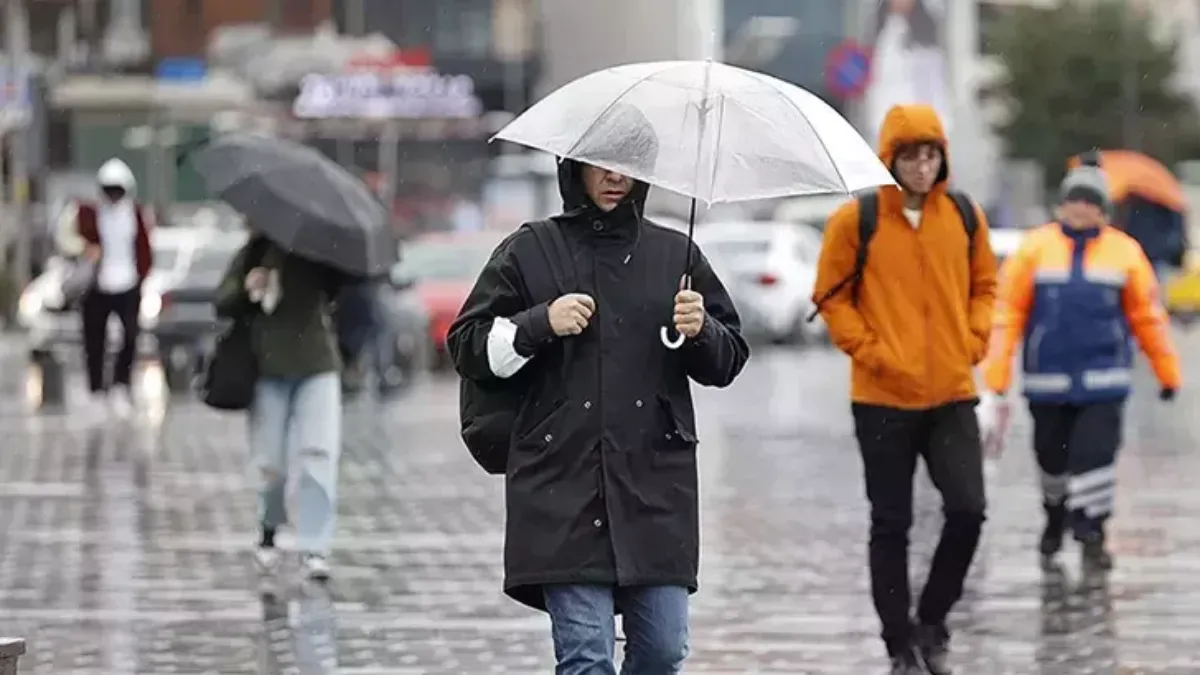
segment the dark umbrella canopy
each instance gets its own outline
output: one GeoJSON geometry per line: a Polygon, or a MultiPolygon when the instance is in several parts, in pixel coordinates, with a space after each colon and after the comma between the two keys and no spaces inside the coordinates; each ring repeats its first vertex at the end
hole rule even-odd
{"type": "Polygon", "coordinates": [[[390,230],[387,210],[365,184],[317,151],[285,140],[241,134],[230,134],[213,140],[194,151],[188,158],[210,192],[246,216],[250,227],[295,255],[326,264],[353,275],[373,277],[387,274],[397,259],[397,245],[390,230]]]}

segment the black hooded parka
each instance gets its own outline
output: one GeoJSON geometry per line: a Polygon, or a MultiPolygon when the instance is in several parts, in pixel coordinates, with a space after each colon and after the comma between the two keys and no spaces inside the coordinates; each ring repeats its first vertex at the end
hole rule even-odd
{"type": "Polygon", "coordinates": [[[448,335],[448,348],[460,376],[485,381],[495,377],[488,358],[488,337],[497,316],[516,323],[515,350],[530,359],[522,368],[534,370],[523,396],[513,395],[518,414],[506,474],[505,592],[522,603],[544,610],[543,584],[680,585],[696,590],[699,540],[695,419],[689,381],[723,388],[734,380],[750,356],[732,300],[704,257],[693,249],[693,289],[703,296],[707,315],[701,334],[671,351],[660,342],[660,326],[672,326],[674,299],[686,261],[688,240],[682,233],[656,225],[642,217],[648,186],[638,182],[625,201],[606,214],[584,194],[580,163],[561,161],[558,179],[566,213],[555,218],[571,252],[579,291],[594,298],[597,311],[581,335],[557,338],[550,327],[547,308],[555,298],[531,297],[516,262],[540,259],[534,233],[522,227],[499,246],[480,275],[448,335]]]}

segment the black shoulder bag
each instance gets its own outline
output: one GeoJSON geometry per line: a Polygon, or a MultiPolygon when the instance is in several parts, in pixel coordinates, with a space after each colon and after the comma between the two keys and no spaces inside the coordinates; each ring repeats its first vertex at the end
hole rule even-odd
{"type": "MultiPolygon", "coordinates": [[[[245,411],[253,404],[258,376],[257,362],[251,339],[251,323],[259,311],[256,307],[248,309],[234,317],[230,325],[217,337],[214,346],[196,383],[197,396],[204,404],[217,410],[232,411],[245,411]]],[[[254,242],[248,251],[242,267],[242,276],[262,262],[266,249],[266,241],[254,242]]]]}

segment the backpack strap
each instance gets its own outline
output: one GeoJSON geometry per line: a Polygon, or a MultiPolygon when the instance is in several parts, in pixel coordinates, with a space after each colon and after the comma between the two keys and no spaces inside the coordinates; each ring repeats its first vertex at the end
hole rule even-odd
{"type": "Polygon", "coordinates": [[[852,301],[857,304],[868,255],[870,242],[875,234],[878,222],[878,208],[879,202],[878,193],[875,189],[859,198],[858,243],[854,272],[850,278],[852,301]]]}
{"type": "MultiPolygon", "coordinates": [[[[557,222],[551,219],[531,223],[527,225],[534,235],[542,252],[556,291],[549,295],[556,297],[575,291],[577,286],[573,258],[557,222]]],[[[523,274],[530,272],[529,266],[523,269],[523,274]]],[[[535,290],[531,288],[530,292],[541,292],[535,290]]]]}
{"type": "Polygon", "coordinates": [[[980,226],[976,209],[972,201],[965,193],[955,190],[949,190],[947,194],[955,204],[968,238],[968,260],[973,259],[975,236],[980,226]]]}
{"type": "MultiPolygon", "coordinates": [[[[819,313],[820,306],[843,289],[847,284],[851,285],[852,301],[857,304],[870,243],[876,231],[878,219],[878,192],[873,189],[858,196],[859,211],[858,226],[859,240],[853,272],[833,287],[818,299],[807,321],[812,321],[819,313]]],[[[947,194],[955,205],[968,238],[968,259],[973,257],[975,236],[979,226],[979,220],[973,202],[966,194],[956,190],[949,190],[947,194]]]]}
{"type": "Polygon", "coordinates": [[[811,323],[819,314],[820,307],[850,284],[853,303],[857,303],[860,286],[867,259],[869,244],[875,233],[878,217],[878,190],[872,189],[860,194],[857,199],[859,209],[857,226],[859,236],[854,270],[823,294],[814,304],[814,308],[806,320],[811,323]]]}

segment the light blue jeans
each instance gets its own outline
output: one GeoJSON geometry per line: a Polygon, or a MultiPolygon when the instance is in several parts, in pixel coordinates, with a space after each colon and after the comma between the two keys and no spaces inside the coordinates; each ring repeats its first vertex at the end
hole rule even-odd
{"type": "Polygon", "coordinates": [[[260,378],[256,386],[255,398],[250,410],[250,441],[254,465],[260,474],[259,517],[262,525],[275,528],[288,522],[286,495],[289,476],[295,479],[294,518],[298,549],[302,552],[323,555],[328,553],[336,522],[338,467],[341,444],[341,385],[338,373],[328,372],[305,378],[260,378]]]}

